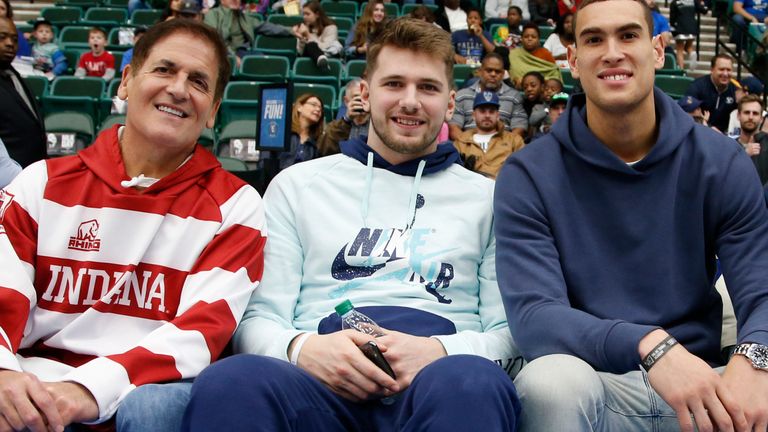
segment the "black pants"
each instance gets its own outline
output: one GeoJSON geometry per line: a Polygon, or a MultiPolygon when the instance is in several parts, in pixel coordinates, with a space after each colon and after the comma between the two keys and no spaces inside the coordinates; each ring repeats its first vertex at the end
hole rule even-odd
{"type": "Polygon", "coordinates": [[[308,42],[305,46],[304,50],[303,55],[312,59],[316,63],[318,58],[322,55],[324,55],[323,51],[316,42],[308,42]]]}

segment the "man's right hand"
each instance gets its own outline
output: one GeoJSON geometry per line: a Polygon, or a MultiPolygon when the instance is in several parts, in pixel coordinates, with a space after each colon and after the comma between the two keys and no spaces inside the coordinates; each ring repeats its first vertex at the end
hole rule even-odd
{"type": "MultiPolygon", "coordinates": [[[[651,387],[675,410],[682,432],[694,432],[694,422],[699,432],[722,431],[746,431],[746,418],[720,376],[705,362],[686,350],[681,344],[674,346],[654,364],[648,375],[651,387]]],[[[640,355],[644,356],[668,335],[662,330],[656,330],[647,335],[641,342],[640,355]]]]}
{"type": "Polygon", "coordinates": [[[1,370],[0,375],[0,432],[29,430],[30,432],[63,431],[64,424],[52,397],[38,378],[32,374],[7,370],[1,370]]]}
{"type": "MultiPolygon", "coordinates": [[[[375,397],[385,396],[399,392],[400,388],[397,382],[380,369],[364,355],[358,346],[375,339],[371,336],[352,330],[345,330],[326,335],[312,335],[305,342],[297,360],[297,365],[319,380],[332,391],[347,399],[354,401],[363,401],[375,397]]],[[[386,345],[378,344],[381,351],[386,352],[386,345]]]]}

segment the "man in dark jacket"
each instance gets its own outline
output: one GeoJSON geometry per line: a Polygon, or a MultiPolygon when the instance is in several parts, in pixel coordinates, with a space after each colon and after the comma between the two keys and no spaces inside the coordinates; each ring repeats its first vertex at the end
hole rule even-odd
{"type": "Polygon", "coordinates": [[[37,106],[34,96],[25,84],[23,79],[11,64],[16,54],[18,47],[17,31],[13,21],[8,18],[0,18],[0,138],[4,142],[10,156],[23,167],[46,157],[46,144],[43,121],[43,116],[37,106]]]}
{"type": "Polygon", "coordinates": [[[712,58],[710,75],[699,77],[687,88],[686,95],[692,96],[702,101],[702,109],[710,113],[709,124],[725,134],[727,130],[730,114],[736,107],[736,87],[731,81],[733,66],[733,60],[728,54],[720,54],[712,58]]]}

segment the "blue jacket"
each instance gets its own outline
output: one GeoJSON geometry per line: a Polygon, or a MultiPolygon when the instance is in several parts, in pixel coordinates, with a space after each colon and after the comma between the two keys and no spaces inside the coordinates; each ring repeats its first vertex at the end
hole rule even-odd
{"type": "Polygon", "coordinates": [[[527,360],[554,353],[570,354],[585,360],[597,370],[618,373],[636,370],[640,360],[637,350],[640,339],[655,328],[665,328],[691,352],[713,365],[719,364],[722,301],[712,284],[716,269],[715,254],[719,255],[739,323],[738,340],[768,344],[768,213],[760,182],[750,160],[736,142],[692,121],[667,95],[655,88],[659,138],[649,153],[632,167],[621,160],[596,138],[586,124],[585,95],[574,95],[561,119],[553,127],[552,132],[509,157],[497,180],[494,208],[496,223],[498,280],[512,334],[527,360]]]}
{"type": "Polygon", "coordinates": [[[730,118],[730,114],[737,106],[735,95],[735,87],[731,82],[723,93],[719,94],[709,74],[696,79],[687,89],[686,94],[694,97],[702,101],[701,109],[711,112],[709,121],[710,125],[717,127],[721,132],[726,132],[730,118]]]}

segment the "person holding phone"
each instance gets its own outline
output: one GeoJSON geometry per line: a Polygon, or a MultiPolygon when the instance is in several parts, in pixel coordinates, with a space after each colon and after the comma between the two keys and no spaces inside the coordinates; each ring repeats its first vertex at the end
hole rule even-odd
{"type": "Polygon", "coordinates": [[[354,139],[362,135],[367,135],[369,127],[369,121],[370,117],[368,104],[362,100],[360,79],[354,79],[346,85],[343,99],[346,110],[341,116],[327,125],[318,141],[318,153],[323,156],[340,153],[339,142],[354,139]]]}
{"type": "Polygon", "coordinates": [[[270,239],[266,246],[264,279],[252,298],[232,344],[239,354],[214,365],[196,379],[182,430],[316,431],[453,430],[514,431],[519,408],[511,378],[522,365],[510,335],[495,278],[491,206],[493,181],[461,167],[459,154],[451,142],[439,143],[436,137],[454,107],[452,47],[449,34],[432,24],[409,18],[395,19],[368,49],[368,78],[362,82],[361,101],[371,106],[369,135],[340,143],[342,153],[305,162],[281,171],[264,193],[270,239]],[[341,331],[341,319],[333,309],[345,298],[380,325],[385,335],[377,337],[349,329],[341,331]],[[359,346],[374,340],[396,376],[395,380],[365,356],[359,346]]]}

